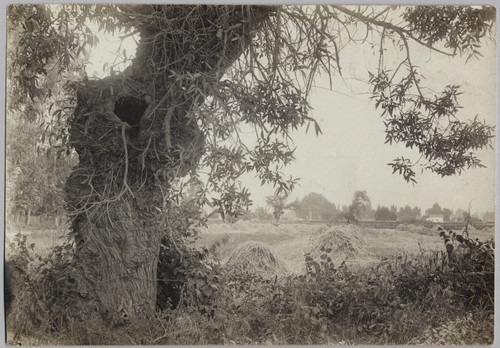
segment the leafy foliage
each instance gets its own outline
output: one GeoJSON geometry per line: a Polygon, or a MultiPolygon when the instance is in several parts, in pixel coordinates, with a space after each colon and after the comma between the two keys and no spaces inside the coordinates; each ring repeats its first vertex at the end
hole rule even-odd
{"type": "Polygon", "coordinates": [[[271,220],[273,216],[271,215],[273,214],[269,213],[267,209],[262,207],[257,207],[255,210],[254,214],[257,219],[262,220],[271,220]]]}
{"type": "Polygon", "coordinates": [[[64,210],[64,183],[77,159],[70,155],[66,155],[61,149],[50,147],[46,150],[36,151],[44,145],[43,138],[44,133],[34,124],[12,117],[7,120],[9,131],[6,137],[7,166],[6,170],[8,179],[6,200],[9,213],[30,212],[36,214],[61,214],[64,210]]]}
{"type": "Polygon", "coordinates": [[[305,219],[313,219],[332,220],[336,217],[337,213],[335,205],[330,202],[322,195],[317,193],[312,192],[307,195],[301,200],[297,210],[297,217],[305,219]],[[312,212],[313,216],[309,216],[312,212]]]}
{"type": "MultiPolygon", "coordinates": [[[[393,84],[396,71],[390,75],[388,71],[381,70],[378,75],[369,75],[376,107],[382,109],[382,115],[386,129],[386,143],[397,143],[401,142],[411,149],[415,147],[428,163],[422,164],[423,168],[439,174],[443,177],[460,173],[464,168],[484,167],[474,153],[470,151],[491,146],[491,140],[494,136],[494,127],[478,120],[477,115],[472,121],[462,122],[457,117],[457,113],[460,107],[457,100],[459,86],[447,86],[440,96],[435,96],[431,98],[424,96],[420,89],[419,84],[420,79],[414,69],[398,82],[393,84]],[[412,87],[417,90],[416,94],[411,94],[412,87]]],[[[400,157],[390,164],[395,172],[401,173],[406,181],[416,183],[413,167],[414,163],[408,158],[400,157]]]]}
{"type": "Polygon", "coordinates": [[[383,206],[378,206],[375,212],[375,220],[382,221],[396,221],[397,219],[397,215],[395,211],[383,206]]]}
{"type": "MultiPolygon", "coordinates": [[[[223,268],[200,268],[196,254],[184,254],[186,266],[193,262],[197,267],[179,268],[184,284],[181,300],[175,309],[166,308],[156,317],[133,322],[126,327],[127,336],[119,327],[112,330],[105,330],[91,323],[84,328],[65,318],[71,318],[68,312],[83,310],[66,301],[63,291],[75,291],[71,257],[66,247],[59,248],[55,253],[38,261],[33,255],[26,237],[18,235],[12,259],[26,275],[30,286],[18,288],[16,303],[8,319],[18,324],[16,328],[45,337],[56,337],[62,342],[77,344],[101,344],[113,342],[151,344],[192,344],[196,343],[225,344],[314,344],[335,343],[362,344],[368,342],[380,344],[426,344],[437,341],[456,327],[453,340],[466,344],[491,343],[493,328],[487,325],[493,321],[494,269],[494,242],[490,240],[480,242],[463,234],[455,233],[455,249],[449,254],[445,243],[442,250],[430,252],[422,249],[414,256],[400,254],[383,259],[363,268],[353,269],[345,262],[338,262],[328,258],[332,251],[327,248],[321,250],[318,260],[305,257],[305,273],[297,275],[282,274],[272,277],[249,273],[226,274],[223,268]],[[46,310],[50,312],[56,320],[49,320],[46,310]],[[42,321],[43,325],[31,321],[35,318],[42,321]],[[455,324],[466,320],[463,326],[455,324]]],[[[448,238],[453,232],[446,232],[448,238]]]]}
{"type": "Polygon", "coordinates": [[[495,7],[489,7],[477,8],[457,6],[450,7],[446,6],[421,6],[412,10],[406,9],[403,17],[409,24],[409,32],[420,40],[431,46],[438,42],[444,42],[445,48],[450,48],[453,55],[457,53],[464,54],[468,54],[468,59],[474,56],[482,56],[478,50],[480,46],[480,39],[493,29],[493,22],[495,21],[496,11],[495,7]]]}
{"type": "Polygon", "coordinates": [[[443,211],[439,204],[436,201],[432,207],[426,210],[426,214],[428,215],[433,214],[442,214],[443,212],[443,211]]]}
{"type": "Polygon", "coordinates": [[[273,196],[266,197],[266,202],[269,207],[273,209],[273,215],[274,219],[278,221],[285,212],[285,211],[290,209],[293,210],[297,209],[298,205],[298,201],[292,202],[287,204],[286,202],[288,197],[288,195],[284,193],[273,196]]]}
{"type": "MultiPolygon", "coordinates": [[[[402,142],[418,151],[428,162],[421,166],[443,176],[459,173],[464,169],[483,165],[471,151],[491,145],[492,127],[475,119],[469,123],[458,120],[458,86],[447,86],[441,95],[427,96],[422,93],[421,79],[411,60],[408,41],[413,41],[445,54],[465,53],[479,55],[480,40],[491,32],[495,9],[491,7],[474,8],[462,6],[420,6],[403,8],[323,6],[313,7],[289,6],[280,7],[260,6],[249,12],[249,21],[205,29],[212,32],[227,52],[237,43],[241,45],[241,53],[226,58],[235,62],[231,65],[209,59],[205,48],[193,52],[187,43],[199,41],[201,37],[195,20],[177,32],[162,27],[159,23],[166,18],[179,18],[188,14],[194,19],[204,11],[213,15],[219,10],[215,7],[177,7],[114,5],[78,5],[36,6],[14,5],[9,7],[10,35],[17,46],[10,63],[13,95],[40,99],[52,91],[39,85],[40,78],[48,74],[48,65],[54,66],[58,72],[75,68],[73,63],[97,42],[96,33],[90,29],[90,22],[98,24],[99,31],[128,35],[160,30],[153,51],[146,41],[135,60],[139,64],[162,50],[160,36],[169,42],[179,41],[180,50],[158,71],[153,69],[146,73],[145,81],[167,82],[166,72],[176,65],[185,66],[187,72],[178,72],[170,90],[191,100],[196,93],[202,96],[192,110],[206,137],[206,151],[200,166],[210,168],[209,185],[211,191],[221,193],[212,204],[226,210],[226,215],[239,214],[250,202],[245,196],[245,189],[234,183],[245,172],[256,171],[262,183],[272,183],[279,192],[292,190],[297,180],[286,178],[280,168],[293,161],[293,149],[288,142],[292,132],[300,127],[313,125],[316,133],[322,133],[318,123],[308,115],[310,108],[308,97],[315,77],[323,73],[330,75],[341,74],[340,47],[347,42],[358,42],[357,27],[364,26],[376,42],[380,41],[379,71],[370,72],[373,96],[385,122],[387,143],[402,142]],[[390,39],[407,54],[395,69],[383,66],[384,41],[390,39]],[[256,146],[250,149],[240,137],[241,126],[255,129],[256,146]],[[211,67],[216,71],[216,83],[212,84],[206,71],[211,67]],[[241,32],[242,27],[255,27],[251,35],[241,32]],[[395,24],[398,16],[406,22],[401,25],[395,24]],[[441,51],[441,43],[452,52],[441,51]],[[235,197],[239,203],[229,203],[235,197]]],[[[415,182],[415,164],[411,159],[399,157],[390,165],[408,181],[415,182]]],[[[24,98],[17,103],[13,97],[10,105],[18,105],[24,98]]]]}
{"type": "Polygon", "coordinates": [[[200,204],[196,201],[200,198],[195,191],[190,198],[171,205],[165,218],[170,222],[165,225],[167,229],[161,242],[157,272],[158,283],[157,288],[157,304],[162,310],[173,309],[179,306],[185,306],[197,308],[207,314],[211,313],[211,305],[215,298],[217,289],[219,285],[220,269],[219,261],[214,256],[214,250],[205,248],[195,248],[194,244],[198,236],[198,229],[204,222],[200,220],[200,204]]]}
{"type": "Polygon", "coordinates": [[[366,211],[371,205],[370,200],[366,191],[357,191],[353,194],[353,198],[352,202],[344,213],[344,217],[347,221],[348,225],[351,222],[356,222],[366,211]]]}
{"type": "Polygon", "coordinates": [[[416,219],[421,216],[421,210],[418,206],[417,208],[416,206],[412,208],[408,205],[404,206],[406,207],[401,207],[398,212],[397,215],[397,220],[404,222],[415,223],[416,219]]]}

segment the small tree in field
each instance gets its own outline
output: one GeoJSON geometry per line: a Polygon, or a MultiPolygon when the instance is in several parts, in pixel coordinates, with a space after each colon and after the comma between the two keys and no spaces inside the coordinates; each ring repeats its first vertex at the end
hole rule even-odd
{"type": "Polygon", "coordinates": [[[273,217],[277,221],[279,221],[282,215],[289,209],[297,209],[298,205],[300,204],[296,201],[290,203],[286,203],[288,196],[287,194],[277,194],[279,195],[270,196],[266,197],[266,202],[268,206],[272,208],[273,217]]]}
{"type": "Polygon", "coordinates": [[[368,196],[366,191],[356,191],[353,196],[353,199],[346,212],[344,212],[344,217],[348,224],[352,222],[356,222],[361,217],[363,213],[365,213],[367,208],[370,204],[370,200],[368,196]]]}
{"type": "MultiPolygon", "coordinates": [[[[78,290],[71,307],[78,313],[78,322],[86,323],[80,316],[98,317],[117,326],[155,314],[159,283],[157,278],[160,250],[169,250],[185,266],[182,245],[203,220],[201,207],[208,204],[226,214],[237,213],[250,204],[249,193],[237,182],[244,173],[254,172],[263,184],[272,184],[276,187],[275,218],[282,216],[282,198],[295,187],[296,179],[284,177],[282,169],[294,159],[293,132],[302,127],[313,127],[318,136],[321,132],[320,126],[310,115],[309,97],[316,78],[321,74],[332,77],[342,75],[342,48],[347,44],[365,43],[372,46],[379,63],[375,70],[368,72],[370,93],[385,125],[386,143],[402,143],[422,157],[417,162],[400,156],[389,165],[408,182],[416,182],[416,166],[443,176],[457,174],[465,169],[483,166],[474,151],[490,147],[494,128],[478,119],[463,121],[458,118],[460,86],[445,83],[441,92],[427,93],[409,47],[414,44],[451,57],[457,54],[478,57],[483,38],[491,34],[496,13],[494,7],[405,7],[287,6],[127,5],[49,5],[11,5],[8,9],[8,60],[9,98],[7,118],[19,113],[55,136],[68,148],[76,151],[80,159],[65,185],[67,210],[70,217],[76,270],[67,276],[78,290]],[[122,36],[138,35],[137,51],[126,71],[111,73],[103,79],[87,79],[78,61],[98,40],[95,29],[100,33],[118,33],[122,36]],[[190,183],[201,181],[197,174],[202,168],[208,173],[205,187],[194,197],[187,199],[184,193],[190,183]],[[255,130],[255,146],[249,146],[241,140],[241,124],[255,130]],[[387,63],[383,58],[389,51],[402,57],[396,64],[387,63]],[[37,102],[48,106],[39,113],[24,113],[37,102]]],[[[351,203],[348,223],[361,212],[367,200],[365,193],[351,203]]]]}

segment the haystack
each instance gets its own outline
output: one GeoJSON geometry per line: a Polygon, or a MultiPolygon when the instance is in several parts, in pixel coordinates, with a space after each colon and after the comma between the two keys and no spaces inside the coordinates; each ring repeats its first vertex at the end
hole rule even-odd
{"type": "Polygon", "coordinates": [[[367,254],[364,243],[359,236],[357,227],[352,226],[340,226],[336,227],[333,227],[322,235],[314,242],[309,254],[314,260],[328,258],[335,261],[341,261],[353,259],[360,255],[367,254]]]}
{"type": "Polygon", "coordinates": [[[286,271],[286,269],[283,262],[274,255],[268,246],[262,243],[253,241],[250,241],[243,243],[236,249],[235,249],[225,265],[225,269],[228,275],[232,276],[233,275],[246,274],[259,275],[265,278],[272,277],[286,271]]]}

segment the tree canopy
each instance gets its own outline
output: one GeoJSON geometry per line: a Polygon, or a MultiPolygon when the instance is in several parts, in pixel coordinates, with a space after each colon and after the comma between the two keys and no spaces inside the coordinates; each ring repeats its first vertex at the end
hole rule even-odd
{"type": "Polygon", "coordinates": [[[280,194],[266,197],[266,202],[268,206],[272,208],[273,216],[277,221],[280,220],[281,216],[288,210],[292,209],[293,210],[298,207],[298,201],[290,202],[292,203],[287,203],[288,196],[283,193],[280,194]]]}
{"type": "Polygon", "coordinates": [[[366,191],[357,190],[353,195],[352,203],[347,207],[347,211],[344,212],[344,217],[348,223],[355,221],[361,218],[367,211],[367,209],[371,207],[370,199],[366,191]]]}
{"type": "Polygon", "coordinates": [[[375,212],[375,220],[382,221],[395,221],[397,220],[397,216],[395,212],[384,206],[378,206],[375,212]]]}
{"type": "MultiPolygon", "coordinates": [[[[47,79],[50,67],[61,73],[74,66],[74,61],[99,40],[91,24],[95,22],[100,32],[119,32],[124,36],[139,33],[141,37],[140,46],[135,62],[151,61],[152,57],[159,57],[163,63],[152,64],[144,73],[141,90],[154,92],[160,84],[169,86],[164,94],[175,93],[178,100],[199,98],[189,112],[205,134],[205,149],[200,168],[210,167],[209,184],[212,191],[220,191],[219,199],[225,197],[245,204],[249,201],[234,182],[243,173],[255,170],[262,183],[273,183],[279,192],[292,189],[297,181],[283,175],[281,168],[294,159],[290,132],[299,127],[312,125],[318,135],[321,127],[309,116],[310,106],[308,97],[316,77],[321,74],[342,75],[342,47],[349,44],[363,44],[369,38],[379,59],[378,70],[369,72],[372,95],[386,127],[386,143],[402,143],[422,156],[416,161],[401,156],[389,164],[408,181],[416,182],[416,167],[432,171],[442,176],[456,174],[465,169],[483,165],[473,151],[492,145],[493,127],[475,118],[469,122],[458,118],[460,86],[446,85],[440,94],[427,91],[418,68],[412,61],[411,44],[418,44],[444,55],[465,55],[469,58],[480,56],[481,39],[491,34],[496,10],[492,7],[432,6],[407,7],[285,6],[229,6],[87,5],[11,5],[9,13],[10,35],[17,38],[15,54],[11,50],[10,67],[13,95],[11,107],[50,97],[52,90],[39,82],[47,79]],[[239,140],[240,125],[247,125],[255,129],[256,145],[250,147],[239,140]],[[391,51],[401,53],[403,58],[396,66],[389,66],[385,58],[391,51]],[[221,49],[219,59],[209,58],[208,50],[221,49]],[[211,24],[200,24],[202,16],[211,16],[211,24]],[[192,46],[209,38],[204,45],[192,46]]],[[[60,110],[51,110],[64,125],[60,110]]],[[[238,210],[226,203],[230,211],[238,210]]],[[[25,115],[32,118],[41,116],[25,115]]]]}
{"type": "Polygon", "coordinates": [[[440,205],[436,202],[437,203],[434,203],[432,207],[426,210],[426,214],[428,215],[435,214],[443,214],[443,210],[440,205]]]}
{"type": "Polygon", "coordinates": [[[397,218],[399,221],[408,222],[414,223],[416,219],[420,217],[421,213],[421,209],[418,207],[411,208],[409,205],[404,206],[406,207],[401,207],[397,215],[397,218]]]}
{"type": "Polygon", "coordinates": [[[331,220],[335,218],[337,213],[335,205],[326,199],[323,195],[313,192],[308,194],[301,200],[297,210],[297,216],[300,218],[314,220],[314,219],[331,220]]]}

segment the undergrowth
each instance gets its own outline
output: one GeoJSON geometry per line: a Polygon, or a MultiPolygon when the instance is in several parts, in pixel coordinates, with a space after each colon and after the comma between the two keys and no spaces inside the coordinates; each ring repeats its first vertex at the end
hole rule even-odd
{"type": "MultiPolygon", "coordinates": [[[[272,277],[249,273],[227,275],[217,262],[193,262],[193,269],[182,269],[182,284],[176,306],[163,306],[150,318],[121,327],[109,328],[101,321],[79,322],[74,312],[84,309],[72,307],[72,298],[83,295],[75,288],[71,274],[72,269],[71,246],[65,245],[54,249],[49,256],[35,258],[25,236],[17,235],[14,242],[15,252],[9,257],[17,272],[17,288],[8,319],[9,344],[22,339],[24,344],[133,344],[420,344],[491,344],[493,339],[494,275],[494,244],[493,240],[482,242],[465,237],[455,242],[451,252],[447,239],[442,251],[434,252],[422,250],[417,256],[400,255],[388,258],[356,271],[350,270],[344,263],[336,264],[328,257],[314,259],[306,256],[307,273],[299,275],[277,275],[272,277]]],[[[193,254],[198,258],[202,258],[201,254],[193,254]]]]}

